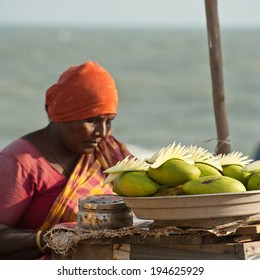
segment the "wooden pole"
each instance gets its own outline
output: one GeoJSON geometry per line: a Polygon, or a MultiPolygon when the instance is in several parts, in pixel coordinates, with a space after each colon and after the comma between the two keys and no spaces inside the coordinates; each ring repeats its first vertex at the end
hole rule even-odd
{"type": "Polygon", "coordinates": [[[218,16],[218,9],[217,0],[205,0],[206,16],[207,24],[208,42],[210,61],[211,75],[213,96],[214,110],[218,141],[216,149],[216,154],[226,154],[231,151],[230,144],[230,140],[228,124],[226,109],[225,104],[224,86],[223,73],[223,67],[221,47],[221,43],[219,23],[218,16]]]}

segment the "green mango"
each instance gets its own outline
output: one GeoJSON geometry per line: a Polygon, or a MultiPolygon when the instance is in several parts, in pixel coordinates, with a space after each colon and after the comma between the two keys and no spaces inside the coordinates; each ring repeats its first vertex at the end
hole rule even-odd
{"type": "Polygon", "coordinates": [[[120,196],[124,196],[124,195],[120,190],[118,186],[119,186],[120,179],[120,175],[117,177],[116,178],[113,182],[113,192],[120,196]]]}
{"type": "Polygon", "coordinates": [[[240,165],[233,164],[231,165],[227,165],[222,167],[223,169],[223,175],[236,179],[243,183],[245,185],[247,185],[248,181],[248,175],[251,173],[242,171],[242,168],[244,168],[240,165]]]}
{"type": "Polygon", "coordinates": [[[147,174],[155,181],[159,184],[161,185],[172,186],[176,186],[181,185],[188,181],[199,177],[201,173],[198,167],[197,167],[193,164],[188,163],[183,160],[174,158],[167,161],[157,168],[153,168],[149,167],[148,171],[147,169],[147,174]]]}
{"type": "Polygon", "coordinates": [[[116,186],[118,188],[119,194],[120,192],[122,196],[130,196],[134,197],[143,196],[150,196],[154,194],[159,188],[159,185],[155,182],[143,171],[128,171],[130,172],[125,172],[120,175],[117,179],[116,186]]]}
{"type": "Polygon", "coordinates": [[[260,190],[260,172],[256,172],[251,174],[248,180],[247,187],[246,185],[247,190],[260,190]]]}
{"type": "Polygon", "coordinates": [[[208,164],[204,163],[201,163],[199,162],[194,164],[199,168],[201,172],[200,177],[214,175],[222,176],[221,172],[216,168],[208,164]]]}
{"type": "Polygon", "coordinates": [[[246,190],[245,186],[239,181],[233,178],[225,176],[211,175],[213,176],[207,176],[201,177],[198,179],[192,180],[186,183],[182,186],[182,188],[185,194],[191,195],[196,194],[210,194],[219,193],[240,192],[245,192],[246,190]]]}
{"type": "Polygon", "coordinates": [[[164,187],[166,186],[159,188],[159,190],[152,196],[169,196],[184,195],[184,193],[182,189],[182,188],[181,184],[180,186],[172,187],[164,187]]]}

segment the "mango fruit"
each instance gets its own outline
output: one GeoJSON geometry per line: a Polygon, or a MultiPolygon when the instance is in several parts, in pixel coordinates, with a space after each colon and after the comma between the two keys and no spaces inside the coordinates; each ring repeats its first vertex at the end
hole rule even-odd
{"type": "Polygon", "coordinates": [[[223,175],[236,179],[243,183],[245,185],[247,185],[248,181],[248,175],[251,173],[242,171],[243,166],[234,164],[230,165],[227,165],[222,167],[223,169],[223,175]]]}
{"type": "Polygon", "coordinates": [[[197,179],[189,181],[182,185],[182,188],[185,194],[191,195],[196,194],[210,194],[219,193],[240,192],[245,192],[246,190],[245,186],[239,181],[233,178],[225,176],[211,175],[213,176],[207,176],[201,177],[197,179]]]}
{"type": "Polygon", "coordinates": [[[123,173],[117,178],[116,179],[116,187],[121,195],[122,196],[131,196],[135,197],[142,196],[150,196],[154,194],[159,188],[159,185],[155,182],[143,171],[131,171],[123,173]]]}
{"type": "Polygon", "coordinates": [[[199,177],[201,173],[198,167],[183,160],[174,158],[165,162],[160,166],[157,168],[148,167],[147,174],[156,182],[160,185],[172,186],[176,186],[181,185],[190,180],[195,179],[199,177]]]}
{"type": "Polygon", "coordinates": [[[182,188],[181,184],[180,186],[172,187],[168,187],[164,186],[158,189],[158,191],[152,196],[169,196],[184,195],[184,193],[182,189],[182,188]]]}
{"type": "Polygon", "coordinates": [[[116,177],[116,178],[113,182],[113,189],[112,189],[114,193],[115,193],[120,196],[124,196],[124,195],[120,190],[118,186],[119,186],[120,178],[120,176],[116,177]]]}
{"type": "Polygon", "coordinates": [[[196,164],[195,162],[195,166],[197,166],[201,172],[200,177],[214,175],[222,176],[221,172],[216,168],[208,164],[204,163],[197,162],[196,164]]]}
{"type": "Polygon", "coordinates": [[[260,172],[256,172],[251,174],[248,180],[247,187],[246,185],[247,190],[260,190],[260,172]]]}

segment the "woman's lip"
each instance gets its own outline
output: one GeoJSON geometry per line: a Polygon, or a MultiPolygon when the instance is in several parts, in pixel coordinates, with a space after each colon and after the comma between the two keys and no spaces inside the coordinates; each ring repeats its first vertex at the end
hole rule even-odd
{"type": "Polygon", "coordinates": [[[97,142],[87,142],[87,144],[86,142],[87,146],[95,148],[99,145],[98,144],[97,142]]]}

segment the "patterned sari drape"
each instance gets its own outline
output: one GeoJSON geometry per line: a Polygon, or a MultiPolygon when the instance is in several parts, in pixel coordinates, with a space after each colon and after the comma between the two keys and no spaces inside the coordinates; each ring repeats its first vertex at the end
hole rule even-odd
{"type": "Polygon", "coordinates": [[[82,155],[63,190],[57,198],[40,229],[45,230],[59,223],[66,222],[72,222],[77,220],[78,206],[78,201],[80,197],[89,195],[102,194],[108,194],[112,193],[112,185],[110,184],[103,185],[105,177],[103,171],[112,166],[127,156],[129,152],[125,146],[117,141],[111,136],[111,141],[102,143],[98,149],[92,154],[82,155]]]}

